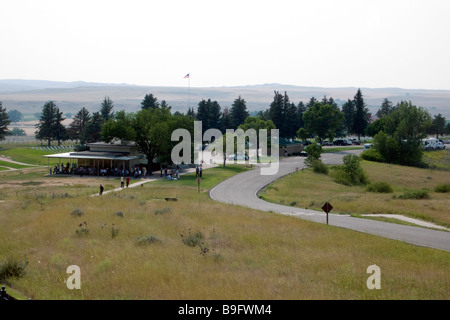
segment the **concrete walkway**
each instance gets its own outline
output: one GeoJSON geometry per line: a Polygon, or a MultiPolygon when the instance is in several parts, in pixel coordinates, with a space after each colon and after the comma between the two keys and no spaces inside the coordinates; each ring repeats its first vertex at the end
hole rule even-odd
{"type": "MultiPolygon", "coordinates": [[[[140,186],[143,186],[143,184],[163,179],[168,179],[166,175],[161,177],[160,171],[154,171],[153,170],[152,175],[150,175],[145,178],[138,180],[140,181],[134,182],[129,184],[128,188],[132,188],[140,186]]],[[[126,179],[124,182],[124,188],[120,187],[110,190],[104,190],[103,195],[107,194],[111,192],[118,192],[127,189],[126,184],[126,179]]],[[[183,169],[179,174],[180,176],[191,173],[195,173],[196,169],[194,168],[183,169]]],[[[209,168],[217,166],[218,165],[203,165],[204,170],[208,169],[209,168]]],[[[99,193],[91,195],[92,196],[99,196],[99,193]]]]}

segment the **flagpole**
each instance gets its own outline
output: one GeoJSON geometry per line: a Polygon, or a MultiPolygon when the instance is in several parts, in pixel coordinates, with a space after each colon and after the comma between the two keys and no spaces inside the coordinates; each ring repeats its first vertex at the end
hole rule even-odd
{"type": "Polygon", "coordinates": [[[189,72],[188,83],[188,107],[190,110],[190,74],[189,72]]]}
{"type": "Polygon", "coordinates": [[[190,109],[190,73],[189,73],[183,78],[188,78],[188,109],[190,109]]]}

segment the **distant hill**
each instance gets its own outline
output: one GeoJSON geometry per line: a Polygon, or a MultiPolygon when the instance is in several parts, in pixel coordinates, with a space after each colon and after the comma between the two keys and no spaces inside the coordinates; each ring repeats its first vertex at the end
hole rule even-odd
{"type": "MultiPolygon", "coordinates": [[[[34,80],[0,80],[0,99],[7,110],[17,109],[25,115],[31,115],[41,111],[44,103],[49,100],[54,100],[63,112],[75,114],[84,106],[92,112],[98,111],[105,96],[109,97],[114,102],[115,110],[124,110],[128,112],[138,111],[145,95],[151,93],[160,101],[165,100],[171,106],[173,111],[186,112],[189,106],[196,109],[200,99],[209,99],[218,101],[222,109],[226,107],[231,107],[233,100],[240,96],[247,102],[248,111],[256,111],[268,109],[273,99],[274,91],[287,92],[291,102],[297,104],[301,101],[306,102],[312,97],[321,100],[324,96],[333,98],[340,106],[348,99],[353,98],[358,88],[354,87],[330,88],[296,86],[272,83],[268,84],[228,87],[190,87],[190,95],[187,87],[142,86],[126,84],[114,84],[82,82],[65,82],[34,80]]],[[[427,90],[392,88],[361,88],[366,103],[373,114],[378,110],[383,99],[387,98],[395,104],[402,100],[411,101],[415,105],[428,109],[433,116],[439,113],[450,120],[450,90],[427,90]]]]}

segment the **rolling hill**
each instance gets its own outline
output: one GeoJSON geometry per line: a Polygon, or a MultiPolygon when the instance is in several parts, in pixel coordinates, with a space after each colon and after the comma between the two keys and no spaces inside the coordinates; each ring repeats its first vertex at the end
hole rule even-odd
{"type": "MultiPolygon", "coordinates": [[[[140,109],[140,104],[145,95],[151,93],[160,101],[165,100],[171,106],[173,111],[186,112],[189,107],[197,108],[198,102],[205,98],[218,101],[222,109],[226,107],[231,107],[233,100],[240,96],[246,100],[249,112],[263,110],[268,108],[273,99],[274,91],[282,92],[286,91],[291,101],[297,104],[301,101],[307,102],[312,96],[319,100],[325,96],[332,97],[340,105],[354,96],[358,88],[354,87],[327,88],[298,86],[278,84],[268,84],[226,87],[191,87],[189,91],[187,87],[144,86],[124,84],[93,83],[80,81],[76,82],[66,82],[31,80],[0,80],[0,100],[8,111],[16,109],[29,116],[41,111],[43,104],[49,100],[54,100],[63,112],[74,114],[84,106],[91,112],[98,111],[105,96],[109,97],[114,102],[115,110],[124,110],[128,112],[133,112],[140,109]]],[[[403,100],[411,101],[416,105],[428,109],[433,116],[440,113],[449,120],[450,116],[450,90],[432,90],[389,88],[361,88],[366,103],[370,112],[375,113],[378,109],[383,99],[387,98],[395,104],[403,100]]]]}

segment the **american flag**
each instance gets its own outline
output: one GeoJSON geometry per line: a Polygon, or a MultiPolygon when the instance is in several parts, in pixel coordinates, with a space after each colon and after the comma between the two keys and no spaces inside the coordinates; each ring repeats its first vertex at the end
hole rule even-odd
{"type": "Polygon", "coordinates": [[[188,74],[183,77],[185,78],[189,78],[191,76],[188,74]]]}

